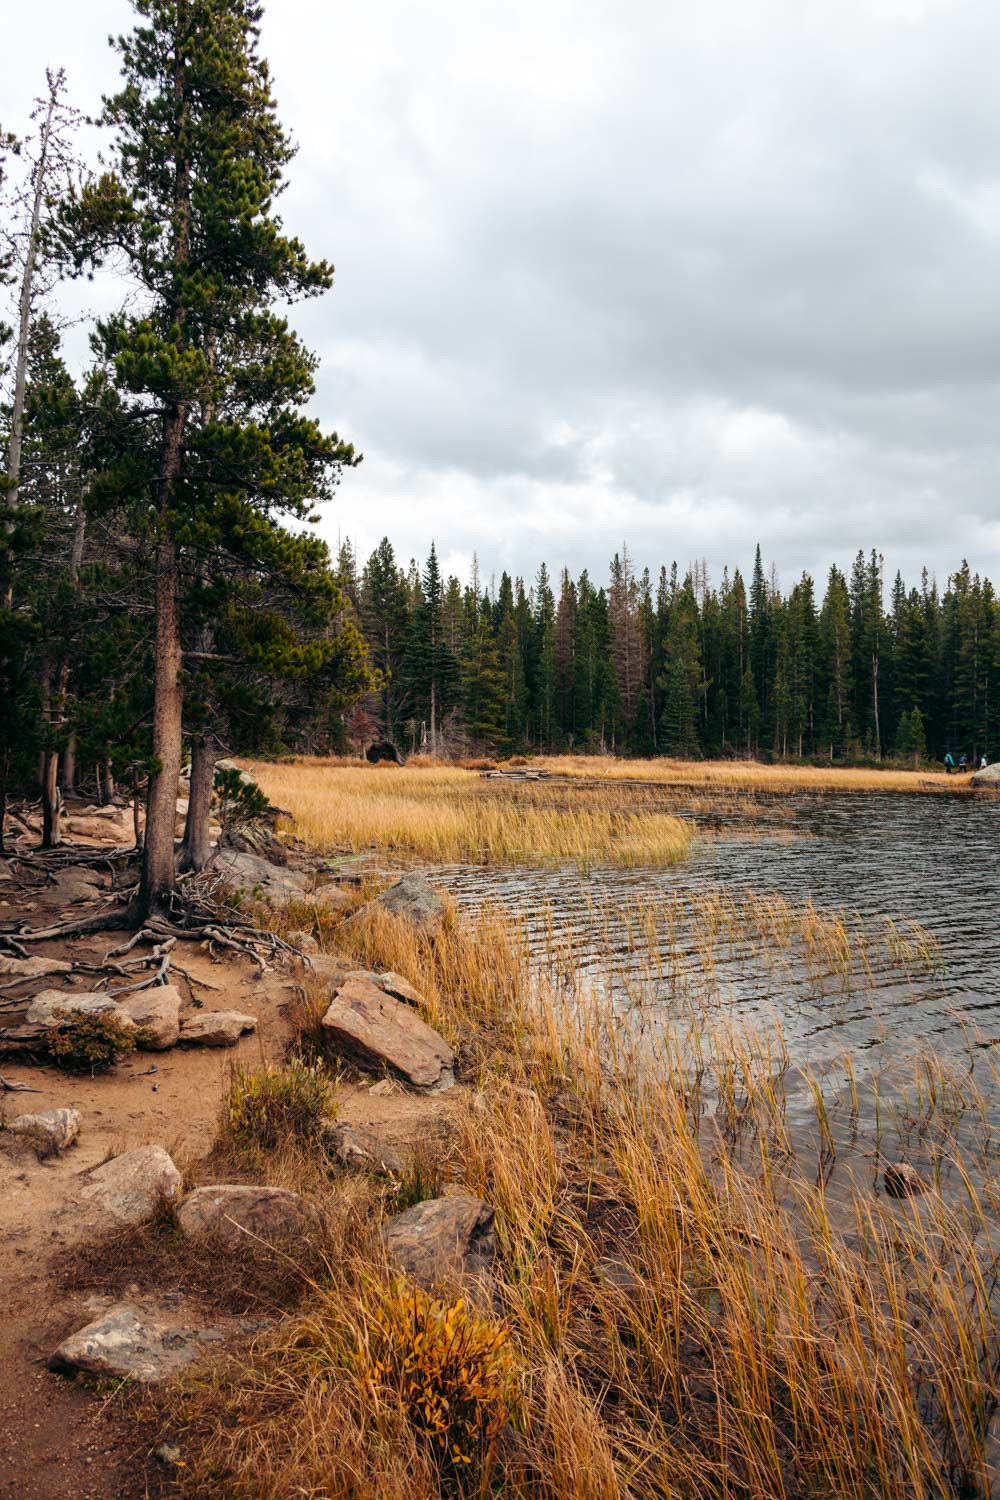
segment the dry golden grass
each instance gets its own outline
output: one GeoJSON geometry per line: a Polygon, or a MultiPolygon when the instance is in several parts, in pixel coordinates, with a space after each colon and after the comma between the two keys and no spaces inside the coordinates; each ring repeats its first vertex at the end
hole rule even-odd
{"type": "Polygon", "coordinates": [[[293,814],[296,831],[308,844],[321,849],[381,850],[448,862],[463,860],[503,863],[603,863],[622,866],[670,864],[686,857],[694,829],[676,816],[644,807],[626,787],[594,790],[565,784],[530,783],[514,786],[482,779],[477,773],[449,767],[376,769],[356,763],[302,760],[254,767],[254,776],[273,802],[293,814]]]}
{"type": "Polygon", "coordinates": [[[575,778],[599,778],[614,781],[636,780],[666,785],[714,787],[731,791],[896,791],[911,792],[964,789],[970,785],[971,775],[948,775],[942,771],[772,765],[751,761],[687,761],[661,757],[645,760],[600,756],[544,756],[532,758],[529,768],[575,778]]]}
{"type": "MultiPolygon", "coordinates": [[[[170,1400],[188,1464],[177,1479],[182,1495],[236,1499],[431,1500],[456,1492],[565,1500],[662,1500],[662,1496],[787,1500],[834,1496],[862,1500],[970,1500],[991,1495],[991,1423],[1000,1395],[997,1224],[1000,1182],[987,1088],[927,1057],[914,1066],[910,1096],[880,1110],[874,1150],[848,1147],[859,1109],[854,1077],[840,1102],[814,1079],[815,1124],[793,1137],[785,1110],[787,1078],[780,1040],[715,1027],[705,1015],[685,1021],[684,1038],[633,1028],[564,966],[557,977],[533,961],[519,926],[489,913],[432,941],[380,912],[350,924],[350,956],[403,973],[428,996],[428,1016],[461,1044],[467,1079],[475,1089],[451,1170],[496,1207],[499,1248],[486,1339],[503,1336],[505,1405],[512,1423],[462,1475],[440,1455],[410,1399],[372,1376],[393,1283],[370,1206],[345,1223],[339,1182],[328,1190],[342,1240],[305,1308],[239,1358],[177,1388],[170,1400]],[[918,1151],[928,1191],[897,1202],[880,1190],[884,1162],[918,1151]]],[[[814,944],[845,964],[852,925],[816,927],[816,915],[761,906],[738,917],[753,940],[814,944]]],[[[637,920],[629,942],[654,967],[650,930],[637,920]]],[[[392,1366],[429,1368],[420,1349],[395,1347],[392,1366]]],[[[735,918],[723,910],[718,927],[729,939],[735,918]]]]}

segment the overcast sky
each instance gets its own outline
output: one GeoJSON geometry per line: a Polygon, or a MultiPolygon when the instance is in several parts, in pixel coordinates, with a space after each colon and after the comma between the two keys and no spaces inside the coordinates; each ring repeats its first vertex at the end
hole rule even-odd
{"type": "MultiPolygon", "coordinates": [[[[403,561],[436,543],[447,566],[463,575],[475,550],[485,577],[504,567],[532,577],[541,559],[598,574],[625,538],[639,567],[706,557],[713,580],[727,561],[749,568],[757,540],[785,582],[874,545],[913,579],[924,561],[943,578],[963,557],[1000,583],[1000,7],[992,0],[519,0],[488,6],[461,0],[271,0],[263,32],[283,119],[301,144],[282,209],[287,225],[338,267],[334,292],[297,313],[298,327],[322,357],[317,414],[366,453],[322,522],[326,536],[354,538],[363,558],[388,533],[403,561]]],[[[6,16],[0,66],[0,121],[18,129],[48,64],[68,67],[73,101],[92,111],[118,71],[105,37],[130,25],[128,0],[43,0],[6,16]]]]}

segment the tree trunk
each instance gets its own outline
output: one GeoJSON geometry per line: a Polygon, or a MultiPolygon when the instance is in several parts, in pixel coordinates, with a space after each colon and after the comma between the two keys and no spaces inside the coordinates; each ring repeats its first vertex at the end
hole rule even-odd
{"type": "Polygon", "coordinates": [[[214,740],[209,737],[200,737],[192,741],[192,751],[189,800],[184,835],[178,867],[181,870],[201,871],[208,865],[212,853],[210,834],[210,816],[216,756],[217,752],[214,740]]]}
{"type": "Polygon", "coordinates": [[[76,730],[70,732],[62,757],[60,785],[65,797],[75,795],[76,764],[76,730]]]}
{"type": "MultiPolygon", "coordinates": [[[[34,190],[19,297],[18,338],[15,360],[13,394],[6,468],[7,472],[6,504],[11,510],[17,505],[18,499],[27,376],[28,348],[34,277],[38,251],[41,214],[46,188],[48,150],[58,95],[56,86],[50,74],[48,107],[39,142],[39,154],[35,169],[34,190]]],[[[4,586],[2,602],[7,607],[11,606],[12,585],[4,586]]],[[[9,532],[13,523],[8,521],[6,528],[9,532]]]]}
{"type": "MultiPolygon", "coordinates": [[[[182,755],[182,691],[179,678],[182,662],[180,627],[179,579],[176,546],[169,537],[160,538],[156,556],[156,639],[152,749],[157,767],[150,779],[142,873],[137,901],[137,915],[141,920],[153,912],[167,910],[175,885],[175,835],[176,805],[182,755]]],[[[171,485],[179,456],[181,424],[173,420],[165,464],[171,485]]]]}
{"type": "Polygon", "coordinates": [[[101,805],[110,805],[113,801],[116,794],[116,788],[111,760],[109,756],[103,763],[103,774],[101,778],[101,805]]]}
{"type": "Polygon", "coordinates": [[[45,849],[57,847],[61,842],[61,830],[60,825],[62,805],[62,800],[58,782],[58,752],[53,746],[45,751],[42,781],[42,811],[43,821],[41,847],[45,849]]]}

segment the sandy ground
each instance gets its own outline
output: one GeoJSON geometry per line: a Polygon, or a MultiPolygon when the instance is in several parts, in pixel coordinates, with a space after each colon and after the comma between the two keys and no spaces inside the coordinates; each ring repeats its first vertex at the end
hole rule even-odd
{"type": "MultiPolygon", "coordinates": [[[[291,1040],[288,1009],[296,994],[294,973],[276,968],[257,979],[248,960],[213,961],[200,944],[181,943],[174,955],[198,983],[193,990],[206,1009],[236,1009],[258,1017],[258,1031],[229,1049],[176,1049],[163,1053],[139,1053],[104,1076],[68,1075],[54,1069],[4,1060],[0,1068],[6,1079],[27,1084],[37,1092],[0,1092],[5,1119],[51,1107],[75,1106],[84,1118],[80,1137],[65,1155],[40,1162],[33,1151],[0,1139],[0,1277],[5,1312],[0,1323],[0,1496],[18,1500],[134,1500],[163,1492],[156,1465],[105,1396],[47,1370],[46,1358],[65,1335],[89,1321],[87,1295],[62,1290],[54,1262],[64,1250],[86,1239],[91,1226],[73,1203],[81,1175],[111,1156],[144,1144],[164,1145],[182,1170],[193,1168],[212,1146],[227,1069],[236,1061],[280,1059],[291,1040]]],[[[359,1084],[342,1089],[340,1118],[376,1128],[386,1141],[401,1150],[447,1132],[447,1121],[459,1104],[460,1088],[438,1097],[372,1093],[359,1084]]],[[[0,921],[25,920],[42,926],[60,916],[14,879],[0,884],[0,921]]],[[[96,963],[116,941],[114,934],[32,945],[31,952],[96,963]]],[[[26,1000],[43,987],[93,989],[91,976],[57,976],[29,982],[16,994],[26,1000]]],[[[15,1024],[20,1016],[2,1015],[0,1025],[15,1024]]]]}

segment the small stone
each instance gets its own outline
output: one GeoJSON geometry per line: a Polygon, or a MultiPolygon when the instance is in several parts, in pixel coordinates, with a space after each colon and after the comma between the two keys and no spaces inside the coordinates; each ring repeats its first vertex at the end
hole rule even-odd
{"type": "Polygon", "coordinates": [[[302,952],[310,955],[319,953],[319,943],[313,935],[300,929],[288,933],[287,940],[291,946],[302,952]]]}
{"type": "Polygon", "coordinates": [[[365,1171],[388,1176],[400,1176],[406,1169],[402,1159],[371,1130],[346,1122],[328,1121],[324,1139],[332,1156],[344,1167],[350,1170],[365,1171]]]}
{"type": "Polygon", "coordinates": [[[636,1300],[646,1289],[646,1284],[641,1276],[626,1263],[615,1258],[607,1257],[598,1259],[595,1265],[595,1272],[597,1279],[610,1289],[620,1292],[630,1300],[636,1300]]]}
{"type": "Polygon", "coordinates": [[[184,1463],[182,1451],[178,1445],[165,1442],[159,1445],[154,1451],[154,1455],[158,1462],[166,1468],[173,1469],[180,1467],[184,1463]]]}
{"type": "Polygon", "coordinates": [[[55,1155],[67,1149],[78,1136],[83,1121],[79,1111],[73,1108],[57,1108],[19,1116],[10,1122],[7,1128],[12,1133],[26,1138],[29,1144],[33,1145],[41,1156],[55,1155]]]}
{"type": "Polygon", "coordinates": [[[495,1210],[483,1200],[469,1195],[460,1194],[422,1201],[393,1218],[384,1231],[387,1248],[395,1261],[415,1280],[429,1289],[441,1282],[476,1274],[488,1266],[496,1247],[494,1231],[495,1210]]]}
{"type": "Polygon", "coordinates": [[[390,1097],[400,1093],[400,1088],[389,1078],[385,1078],[378,1081],[369,1088],[368,1092],[371,1096],[378,1097],[390,1097]]]}
{"type": "Polygon", "coordinates": [[[175,1045],[180,1035],[180,1019],[181,996],[178,989],[171,985],[157,985],[122,998],[120,1003],[135,1024],[143,1030],[145,1038],[141,1045],[146,1050],[165,1050],[175,1045]]]}
{"type": "Polygon", "coordinates": [[[883,1176],[884,1191],[890,1196],[897,1199],[922,1194],[926,1189],[924,1182],[917,1171],[909,1163],[902,1162],[885,1165],[883,1176]]]}
{"type": "Polygon", "coordinates": [[[242,1034],[256,1030],[257,1021],[255,1017],[234,1011],[203,1011],[190,1012],[181,1022],[179,1041],[184,1045],[223,1046],[234,1046],[242,1034]]]}
{"type": "Polygon", "coordinates": [[[181,1176],[168,1153],[160,1146],[144,1146],[117,1156],[91,1172],[88,1184],[81,1191],[81,1198],[104,1218],[122,1224],[133,1226],[146,1222],[154,1216],[163,1202],[176,1201],[181,1191],[181,1176]]]}
{"type": "Polygon", "coordinates": [[[297,1242],[316,1231],[319,1226],[319,1217],[314,1207],[298,1194],[288,1189],[240,1184],[226,1184],[196,1188],[185,1198],[178,1211],[177,1220],[181,1233],[188,1239],[210,1236],[224,1246],[231,1248],[261,1241],[268,1243],[293,1240],[297,1242]]]}

